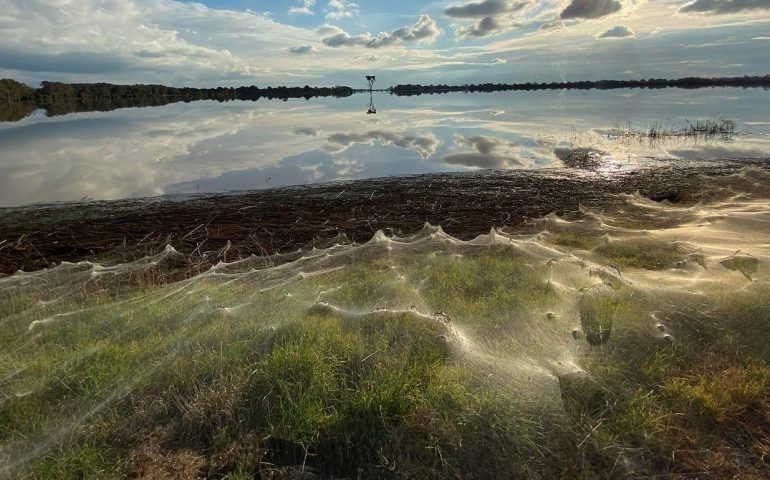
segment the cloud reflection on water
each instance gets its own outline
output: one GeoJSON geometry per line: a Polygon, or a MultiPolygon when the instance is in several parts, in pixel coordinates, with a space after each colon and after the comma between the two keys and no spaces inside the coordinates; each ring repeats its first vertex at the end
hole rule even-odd
{"type": "Polygon", "coordinates": [[[284,102],[250,102],[174,104],[165,107],[86,113],[50,118],[37,114],[17,123],[0,124],[0,207],[83,198],[108,199],[156,195],[173,192],[218,192],[381,176],[488,168],[535,168],[564,166],[559,151],[586,148],[607,153],[619,166],[648,158],[770,158],[770,130],[763,107],[768,92],[756,90],[707,90],[694,92],[669,90],[660,92],[630,91],[617,95],[598,92],[546,92],[521,94],[453,95],[401,98],[384,95],[378,97],[379,114],[375,117],[361,113],[361,95],[345,99],[321,99],[284,102]],[[724,114],[749,129],[751,134],[726,142],[688,142],[656,144],[640,141],[619,141],[606,134],[626,122],[678,122],[724,114]]]}

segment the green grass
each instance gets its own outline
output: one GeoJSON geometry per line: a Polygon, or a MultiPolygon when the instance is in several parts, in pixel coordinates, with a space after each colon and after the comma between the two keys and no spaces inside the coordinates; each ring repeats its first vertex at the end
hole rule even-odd
{"type": "Polygon", "coordinates": [[[548,241],[554,244],[567,247],[583,250],[591,250],[601,244],[601,239],[586,235],[581,235],[569,232],[557,232],[555,233],[551,233],[547,235],[548,241]]]}
{"type": "Polygon", "coordinates": [[[591,346],[598,346],[609,342],[614,327],[622,327],[621,323],[630,324],[638,324],[644,314],[643,306],[633,297],[633,293],[625,289],[619,291],[609,285],[597,285],[584,292],[579,303],[579,311],[581,326],[586,339],[591,346]]]}
{"type": "Polygon", "coordinates": [[[674,267],[676,263],[684,260],[688,251],[681,244],[650,240],[619,240],[609,242],[599,246],[592,252],[611,264],[620,268],[637,268],[649,270],[663,270],[674,267]]]}
{"type": "MultiPolygon", "coordinates": [[[[250,272],[242,276],[197,278],[186,286],[115,283],[115,287],[64,296],[58,303],[38,304],[47,292],[21,291],[2,297],[6,315],[2,317],[0,367],[0,467],[8,452],[27,461],[12,472],[18,478],[289,478],[302,467],[325,478],[600,478],[691,475],[718,478],[740,474],[763,476],[762,453],[770,449],[770,374],[766,362],[770,350],[759,331],[770,321],[768,285],[756,281],[740,289],[713,288],[700,294],[662,291],[630,284],[590,287],[596,280],[579,263],[555,263],[513,245],[406,251],[328,261],[317,268],[344,267],[298,279],[290,269],[250,272]],[[70,311],[75,313],[29,330],[30,323],[70,311]],[[340,310],[309,308],[322,300],[340,310]],[[653,312],[665,325],[663,331],[649,318],[653,312]],[[571,363],[582,372],[566,373],[571,363]]],[[[669,243],[612,243],[595,247],[592,255],[628,267],[658,270],[686,253],[669,243]]]]}
{"type": "MultiPolygon", "coordinates": [[[[355,322],[325,317],[307,317],[304,322],[250,338],[248,343],[262,345],[259,354],[248,354],[240,344],[225,344],[218,352],[206,348],[207,342],[202,338],[194,356],[159,372],[137,389],[134,394],[100,416],[101,433],[68,443],[33,466],[29,476],[97,477],[116,467],[116,455],[147,459],[146,441],[161,430],[156,452],[171,448],[166,455],[150,455],[160,471],[166,471],[174,461],[201,459],[198,474],[223,475],[211,457],[217,451],[230,449],[252,435],[260,439],[252,448],[263,455],[263,460],[276,466],[305,464],[330,475],[363,470],[376,477],[390,469],[419,478],[437,477],[437,472],[450,471],[461,472],[474,467],[475,459],[462,442],[489,442],[485,435],[505,436],[507,450],[536,453],[530,431],[512,422],[515,405],[501,392],[474,380],[466,367],[448,362],[439,324],[415,323],[409,315],[382,315],[355,322]],[[159,412],[148,413],[147,398],[162,405],[159,412]],[[122,438],[117,452],[109,439],[122,438]],[[179,452],[196,453],[180,457],[179,452]]],[[[119,358],[91,358],[95,365],[78,375],[98,384],[100,370],[119,358]]],[[[262,463],[250,464],[245,460],[224,466],[247,476],[273,468],[262,463]]],[[[526,465],[501,459],[487,462],[494,471],[522,472],[526,465]]],[[[12,414],[25,421],[42,411],[16,412],[12,414]]],[[[87,390],[72,392],[82,401],[89,397],[87,390]]],[[[79,383],[70,377],[61,379],[70,387],[79,383]]]]}
{"type": "Polygon", "coordinates": [[[428,309],[432,311],[443,311],[484,335],[493,331],[500,336],[510,332],[506,329],[521,327],[510,319],[529,314],[532,310],[545,309],[556,299],[553,289],[547,280],[547,267],[543,261],[534,261],[507,247],[499,247],[496,251],[479,256],[440,256],[423,268],[419,268],[420,276],[414,279],[422,282],[421,292],[428,309]],[[502,330],[496,327],[505,326],[502,330]]]}

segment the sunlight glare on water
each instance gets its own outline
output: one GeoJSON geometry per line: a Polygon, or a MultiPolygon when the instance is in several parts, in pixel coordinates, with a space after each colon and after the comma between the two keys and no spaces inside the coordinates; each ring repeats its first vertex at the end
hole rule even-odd
{"type": "Polygon", "coordinates": [[[0,207],[83,199],[111,199],[248,190],[395,175],[492,169],[561,168],[596,170],[607,174],[654,159],[758,159],[770,157],[770,126],[765,121],[766,92],[760,89],[742,90],[707,89],[695,91],[670,89],[657,91],[571,91],[430,95],[415,97],[400,97],[377,93],[378,115],[365,115],[368,94],[339,99],[279,100],[180,103],[161,107],[78,113],[48,118],[41,111],[19,122],[0,123],[0,170],[14,173],[0,177],[0,207]],[[736,123],[736,135],[654,138],[627,136],[626,132],[678,131],[696,122],[724,118],[736,123]]]}

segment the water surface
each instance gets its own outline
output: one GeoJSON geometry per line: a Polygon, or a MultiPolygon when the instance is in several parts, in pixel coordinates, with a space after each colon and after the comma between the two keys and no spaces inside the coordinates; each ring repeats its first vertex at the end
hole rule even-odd
{"type": "Polygon", "coordinates": [[[609,171],[638,163],[678,158],[698,160],[728,158],[753,159],[770,157],[770,119],[765,112],[769,93],[763,90],[717,89],[685,90],[655,90],[508,92],[481,94],[457,94],[398,97],[376,92],[373,99],[377,114],[367,114],[370,96],[361,94],[341,99],[327,98],[218,103],[211,101],[48,117],[41,110],[18,122],[0,124],[0,207],[84,199],[112,199],[153,196],[174,193],[220,192],[396,175],[481,169],[563,168],[565,156],[578,147],[600,150],[601,168],[609,171]],[[643,130],[658,124],[666,128],[680,128],[694,121],[723,116],[735,121],[740,135],[731,138],[689,139],[658,141],[614,137],[618,129],[643,130]]]}

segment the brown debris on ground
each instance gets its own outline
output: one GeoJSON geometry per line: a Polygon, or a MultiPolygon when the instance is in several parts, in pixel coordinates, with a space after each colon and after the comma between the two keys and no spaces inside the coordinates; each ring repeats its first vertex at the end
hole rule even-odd
{"type": "Polygon", "coordinates": [[[31,271],[56,265],[63,261],[93,260],[106,262],[125,261],[159,252],[168,244],[189,257],[192,271],[202,271],[219,261],[230,261],[253,254],[263,255],[329,245],[335,241],[366,242],[378,229],[390,234],[407,234],[419,230],[425,222],[442,226],[446,232],[464,240],[489,232],[491,227],[510,226],[554,212],[561,214],[578,210],[580,206],[598,206],[609,201],[613,194],[638,192],[652,199],[678,198],[681,191],[695,185],[699,175],[724,175],[736,172],[746,162],[723,162],[708,164],[663,164],[619,171],[608,174],[560,169],[521,171],[491,171],[394,177],[237,193],[79,203],[67,203],[0,210],[0,275],[10,275],[18,270],[31,271]]]}

